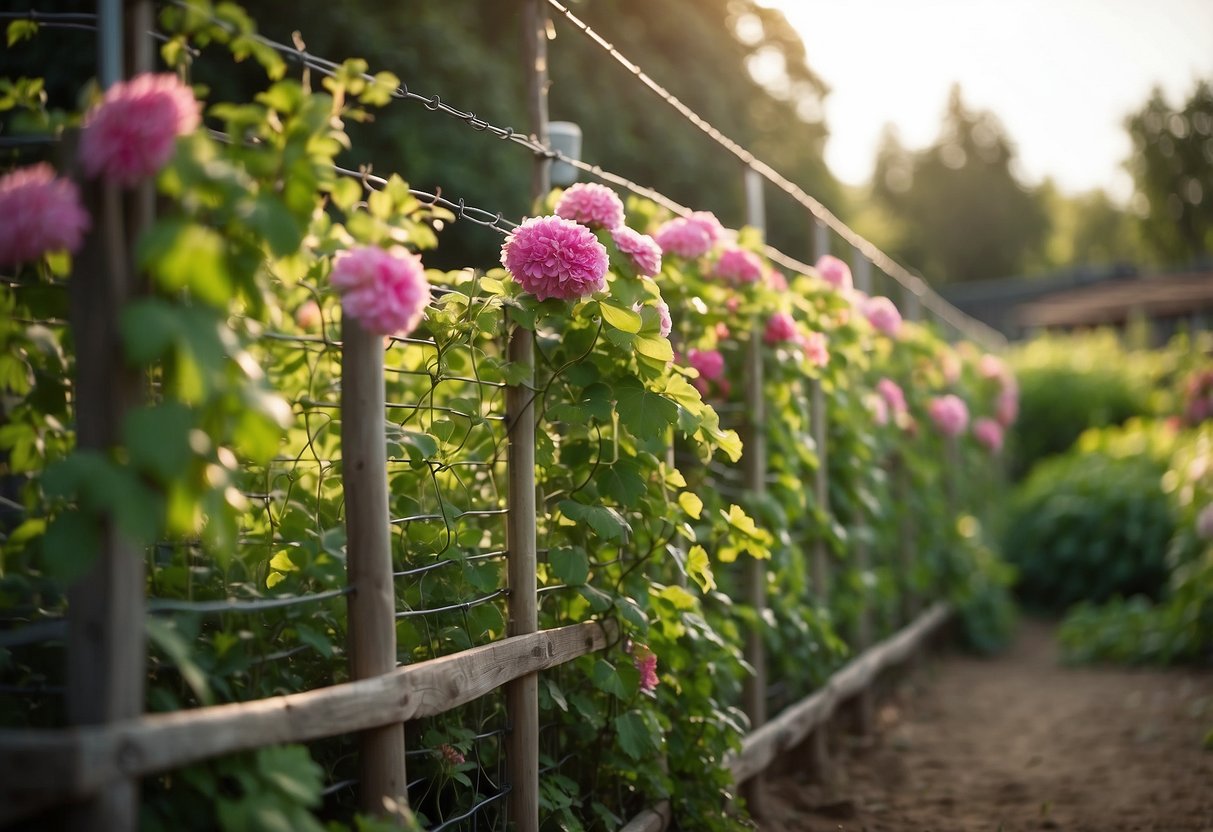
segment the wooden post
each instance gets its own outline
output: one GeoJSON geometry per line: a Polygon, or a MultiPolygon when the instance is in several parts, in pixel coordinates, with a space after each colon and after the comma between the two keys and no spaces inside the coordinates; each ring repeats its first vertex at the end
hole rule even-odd
{"type": "MultiPolygon", "coordinates": [[[[383,338],[363,329],[355,319],[342,316],[341,440],[342,474],[346,513],[348,582],[353,590],[348,602],[348,631],[351,678],[355,680],[380,676],[395,669],[397,662],[395,604],[387,478],[383,338]]],[[[360,810],[379,816],[392,814],[394,804],[407,805],[403,723],[397,723],[362,732],[359,739],[360,810]]]]}
{"type": "Polygon", "coordinates": [[[821,220],[812,219],[813,243],[813,256],[815,260],[830,253],[830,230],[821,220]]]}
{"type": "MultiPolygon", "coordinates": [[[[100,547],[87,574],[68,590],[67,717],[72,725],[93,725],[137,717],[143,710],[145,673],[145,569],[140,542],[122,538],[111,518],[102,520],[100,547]]],[[[140,377],[125,364],[119,329],[120,312],[137,292],[137,280],[131,269],[122,190],[116,185],[96,183],[85,188],[95,226],[76,262],[76,273],[70,281],[70,315],[76,354],[75,415],[78,448],[108,453],[120,441],[125,414],[140,401],[140,377]]],[[[92,832],[134,830],[138,824],[138,781],[124,779],[71,809],[68,822],[70,829],[92,832]]],[[[103,88],[121,80],[124,50],[122,1],[102,0],[98,5],[98,77],[103,88]]]]}
{"type": "MultiPolygon", "coordinates": [[[[826,516],[829,512],[828,446],[828,417],[823,389],[820,380],[812,380],[810,390],[810,421],[818,458],[818,464],[814,484],[814,495],[819,510],[826,516]]],[[[826,540],[820,534],[814,542],[810,573],[813,590],[820,606],[827,606],[829,597],[828,555],[826,540]]],[[[830,780],[827,732],[824,726],[813,731],[809,738],[809,767],[821,781],[830,780]]]]}
{"type": "Polygon", "coordinates": [[[890,461],[890,471],[893,481],[895,501],[898,513],[898,555],[902,581],[901,616],[903,625],[913,620],[921,608],[921,603],[914,585],[915,548],[917,531],[914,514],[909,504],[911,493],[910,473],[903,460],[899,455],[890,461]]]}
{"type": "Polygon", "coordinates": [[[902,296],[902,313],[904,318],[909,321],[920,321],[922,318],[921,305],[921,299],[918,293],[912,287],[903,287],[902,296]]]}
{"type": "MultiPolygon", "coordinates": [[[[508,636],[517,636],[537,631],[537,573],[534,385],[534,351],[533,332],[515,325],[509,334],[508,357],[516,366],[527,368],[523,378],[506,390],[506,406],[509,429],[508,474],[509,512],[507,518],[507,579],[509,590],[508,636]]],[[[506,701],[509,729],[506,741],[506,768],[509,780],[508,817],[513,832],[537,832],[539,825],[539,727],[537,674],[528,674],[506,685],[506,701]]],[[[547,144],[547,7],[544,0],[522,0],[524,73],[528,89],[528,112],[532,133],[542,142],[547,144]]],[[[550,161],[536,156],[532,172],[532,199],[537,202],[550,190],[550,161]]]]}
{"type": "MultiPolygon", "coordinates": [[[[873,599],[867,579],[871,566],[871,554],[866,534],[866,520],[862,505],[858,505],[853,521],[856,568],[860,571],[862,594],[856,637],[856,652],[861,653],[873,645],[873,632],[871,604],[873,599]]],[[[865,686],[858,696],[856,703],[856,731],[862,738],[870,737],[875,721],[874,691],[872,686],[865,686]]],[[[872,292],[872,263],[856,246],[853,250],[853,273],[856,289],[868,294],[872,292]]]]}

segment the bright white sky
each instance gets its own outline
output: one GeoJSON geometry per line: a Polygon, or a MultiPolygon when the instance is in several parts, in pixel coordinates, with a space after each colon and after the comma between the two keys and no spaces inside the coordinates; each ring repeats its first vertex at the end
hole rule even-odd
{"type": "Polygon", "coordinates": [[[766,5],[781,8],[806,44],[809,64],[831,87],[824,112],[831,133],[825,159],[837,177],[855,185],[869,179],[882,126],[891,121],[905,146],[922,148],[936,137],[951,83],[960,82],[967,106],[994,111],[1016,144],[1022,171],[1032,183],[1051,175],[1064,190],[1074,192],[1102,186],[1122,201],[1131,194],[1131,181],[1119,167],[1131,148],[1121,120],[1144,102],[1152,86],[1160,84],[1174,106],[1186,98],[1197,78],[1213,78],[1213,0],[760,0],[766,5]]]}

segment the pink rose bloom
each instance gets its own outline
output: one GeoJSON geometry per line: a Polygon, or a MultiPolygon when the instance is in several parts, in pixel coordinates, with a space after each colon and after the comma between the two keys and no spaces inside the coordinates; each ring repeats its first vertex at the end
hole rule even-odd
{"type": "Polygon", "coordinates": [[[828,343],[826,335],[820,332],[810,332],[799,340],[809,362],[818,367],[825,367],[829,362],[828,343]]]}
{"type": "Polygon", "coordinates": [[[501,262],[523,289],[541,301],[551,298],[569,300],[581,298],[605,289],[608,260],[606,249],[586,227],[557,216],[532,217],[525,221],[509,235],[502,248],[501,262]]]}
{"type": "Polygon", "coordinates": [[[690,215],[689,220],[700,227],[707,235],[713,245],[723,239],[725,235],[725,230],[723,226],[714,214],[708,211],[696,211],[690,215]]]}
{"type": "Polygon", "coordinates": [[[1213,540],[1213,502],[1203,508],[1197,517],[1196,528],[1198,535],[1205,540],[1213,540]]]}
{"type": "Polygon", "coordinates": [[[849,290],[853,288],[852,274],[848,265],[838,258],[827,254],[819,258],[815,266],[816,271],[821,278],[836,288],[842,290],[849,290]]]}
{"type": "Polygon", "coordinates": [[[686,356],[690,366],[699,371],[701,378],[712,381],[721,379],[724,369],[724,358],[720,351],[691,349],[686,356]]]}
{"type": "Polygon", "coordinates": [[[769,269],[767,273],[767,283],[773,290],[781,292],[788,290],[788,283],[784,274],[776,269],[769,269]]]}
{"type": "Polygon", "coordinates": [[[771,345],[779,343],[797,340],[797,328],[792,316],[785,312],[776,312],[766,321],[764,336],[764,341],[771,345]]]}
{"type": "Polygon", "coordinates": [[[979,361],[979,372],[982,377],[986,379],[997,380],[1001,381],[1007,377],[1007,369],[1003,361],[993,354],[984,354],[979,361]]]}
{"type": "Polygon", "coordinates": [[[662,337],[668,337],[672,329],[672,322],[670,310],[668,304],[663,300],[659,300],[655,305],[659,318],[659,332],[662,337]]]}
{"type": "Polygon", "coordinates": [[[731,337],[731,332],[728,326],[724,322],[719,322],[714,326],[714,331],[718,339],[722,340],[731,337]]]}
{"type": "Polygon", "coordinates": [[[611,229],[610,234],[617,249],[626,256],[633,270],[642,276],[654,276],[660,273],[662,251],[653,238],[625,226],[620,225],[611,229]]]}
{"type": "Polygon", "coordinates": [[[973,436],[992,453],[997,454],[1001,452],[1004,442],[1004,433],[1002,425],[993,419],[985,418],[978,418],[973,424],[973,436]]]}
{"type": "Polygon", "coordinates": [[[734,246],[723,250],[713,269],[713,275],[731,283],[740,284],[758,283],[763,279],[764,266],[760,258],[754,253],[739,247],[734,246]]]}
{"type": "Polygon", "coordinates": [[[316,328],[322,323],[322,311],[316,300],[308,300],[297,309],[295,315],[295,322],[302,330],[311,330],[316,328]]]}
{"type": "Polygon", "coordinates": [[[741,300],[737,295],[730,295],[725,302],[725,307],[728,312],[735,313],[740,308],[741,300]]]}
{"type": "Polygon", "coordinates": [[[80,249],[84,235],[90,226],[90,218],[81,203],[78,188],[70,180],[56,177],[55,172],[49,164],[41,163],[12,171],[0,178],[0,266],[8,266],[35,260],[48,253],[65,250],[74,253],[80,249]]]}
{"type": "Polygon", "coordinates": [[[997,398],[995,408],[995,415],[998,422],[1005,428],[1014,424],[1018,415],[1019,405],[1017,392],[1012,388],[1001,392],[997,398]]]}
{"type": "Polygon", "coordinates": [[[653,236],[653,238],[664,254],[671,254],[688,259],[696,259],[708,253],[713,246],[713,240],[703,225],[688,218],[675,218],[661,225],[653,236]]]}
{"type": "Polygon", "coordinates": [[[107,180],[120,185],[131,185],[159,171],[171,159],[177,137],[192,132],[200,125],[200,107],[190,88],[172,74],[143,74],[125,82],[118,82],[107,90],[102,100],[86,114],[79,144],[79,154],[85,173],[91,177],[104,176],[107,180]]]}
{"type": "Polygon", "coordinates": [[[896,338],[898,334],[902,323],[902,319],[895,305],[889,298],[881,296],[867,298],[864,304],[863,310],[865,315],[874,328],[892,338],[896,338]]]}
{"type": "Polygon", "coordinates": [[[555,215],[580,223],[591,228],[612,230],[623,225],[624,219],[624,205],[615,192],[602,184],[592,183],[578,183],[573,185],[562,194],[555,207],[555,215]]]}
{"type": "Polygon", "coordinates": [[[963,400],[952,394],[933,398],[928,407],[930,417],[941,434],[951,437],[958,436],[963,433],[968,424],[969,415],[967,406],[963,400]]]}
{"type": "Polygon", "coordinates": [[[883,378],[876,384],[876,390],[895,416],[899,417],[907,412],[907,406],[903,390],[897,383],[888,378],[883,378]]]}
{"type": "Polygon", "coordinates": [[[866,403],[873,416],[873,421],[880,426],[886,426],[889,420],[889,407],[885,399],[878,395],[872,394],[868,394],[865,398],[866,403]]]}
{"type": "Polygon", "coordinates": [[[430,300],[430,289],[420,257],[400,247],[389,251],[373,246],[363,246],[338,254],[334,261],[330,280],[340,294],[343,312],[358,321],[368,332],[384,335],[407,336],[417,327],[430,300]]]}
{"type": "Polygon", "coordinates": [[[640,645],[635,648],[633,659],[634,665],[640,674],[639,687],[641,691],[648,692],[654,691],[659,682],[656,670],[657,664],[657,656],[646,646],[640,645]]]}

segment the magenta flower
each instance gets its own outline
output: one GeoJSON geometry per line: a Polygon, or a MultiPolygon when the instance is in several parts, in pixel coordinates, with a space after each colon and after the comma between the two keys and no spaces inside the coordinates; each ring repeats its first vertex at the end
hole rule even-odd
{"type": "Polygon", "coordinates": [[[849,290],[853,288],[852,274],[848,265],[838,258],[827,254],[819,258],[815,266],[816,271],[821,278],[839,290],[849,290]]]}
{"type": "Polygon", "coordinates": [[[993,419],[985,418],[979,418],[973,422],[973,434],[977,441],[988,449],[991,453],[996,454],[1001,452],[1004,442],[1004,433],[1002,425],[993,419]]]}
{"type": "Polygon", "coordinates": [[[512,232],[503,246],[501,261],[521,287],[541,301],[550,298],[569,300],[577,299],[605,290],[608,259],[606,249],[586,227],[560,217],[547,216],[529,218],[512,232]]]}
{"type": "Polygon", "coordinates": [[[85,173],[91,177],[102,176],[116,184],[131,185],[161,169],[171,158],[177,137],[196,130],[200,122],[200,107],[191,90],[173,74],[143,74],[125,82],[116,83],[107,90],[102,101],[86,114],[79,144],[79,154],[85,173]]]}
{"type": "Polygon", "coordinates": [[[1018,416],[1019,407],[1018,394],[1015,389],[1004,389],[997,397],[995,408],[995,415],[998,422],[1005,428],[1009,427],[1014,424],[1018,416]]]}
{"type": "Polygon", "coordinates": [[[420,257],[399,247],[389,251],[373,246],[364,246],[338,254],[334,261],[330,280],[341,295],[342,309],[369,332],[377,334],[407,336],[417,327],[430,300],[430,289],[420,257]]]}
{"type": "Polygon", "coordinates": [[[697,211],[692,213],[688,219],[693,223],[699,226],[707,235],[710,241],[713,245],[722,240],[725,235],[725,230],[723,226],[714,214],[708,211],[697,211]]]}
{"type": "Polygon", "coordinates": [[[447,763],[453,766],[461,764],[465,762],[465,757],[460,751],[449,744],[445,743],[439,746],[438,750],[447,763]]]}
{"type": "Polygon", "coordinates": [[[820,332],[811,332],[801,338],[801,345],[805,352],[806,357],[811,364],[818,367],[825,367],[829,362],[828,340],[825,334],[820,332]]]}
{"type": "Polygon", "coordinates": [[[1196,523],[1197,534],[1202,538],[1206,540],[1213,540],[1213,502],[1203,508],[1198,515],[1196,523]]]}
{"type": "Polygon", "coordinates": [[[889,298],[881,296],[869,297],[864,303],[863,312],[874,328],[892,338],[896,338],[898,334],[902,323],[902,319],[895,305],[889,298]]]}
{"type": "Polygon", "coordinates": [[[573,185],[562,194],[555,207],[555,214],[563,218],[577,222],[594,229],[604,229],[611,230],[624,225],[624,205],[615,192],[602,184],[592,183],[578,183],[573,185]]]}
{"type": "Polygon", "coordinates": [[[659,682],[656,670],[657,664],[657,658],[651,649],[643,645],[638,645],[635,649],[633,660],[634,666],[640,672],[639,687],[641,691],[648,692],[654,691],[659,682]]]}
{"type": "Polygon", "coordinates": [[[713,275],[733,284],[743,284],[758,283],[763,279],[764,271],[764,266],[760,258],[754,253],[736,246],[732,246],[724,250],[720,255],[713,269],[713,275]]]}
{"type": "Polygon", "coordinates": [[[958,436],[964,432],[968,424],[969,414],[967,406],[963,400],[952,394],[934,398],[929,404],[928,412],[938,431],[945,436],[953,437],[958,436]]]}
{"type": "Polygon", "coordinates": [[[78,189],[70,180],[57,177],[50,164],[40,163],[13,171],[0,178],[0,266],[7,266],[35,260],[48,253],[65,250],[74,253],[80,249],[84,235],[90,226],[90,217],[82,206],[78,189]]]}
{"type": "Polygon", "coordinates": [[[688,259],[695,259],[708,253],[713,246],[713,241],[708,230],[700,223],[687,218],[675,218],[661,225],[652,237],[664,254],[671,254],[688,259]]]}
{"type": "Polygon", "coordinates": [[[668,337],[672,329],[672,322],[670,310],[668,304],[663,300],[658,300],[655,306],[659,317],[659,332],[662,337],[668,337]]]}
{"type": "Polygon", "coordinates": [[[798,331],[795,322],[789,313],[783,312],[775,312],[766,322],[764,334],[764,341],[771,345],[784,342],[797,340],[798,331]]]}
{"type": "Polygon", "coordinates": [[[610,230],[611,237],[617,249],[627,257],[633,270],[641,276],[654,276],[660,274],[662,251],[652,237],[638,232],[626,226],[620,225],[610,230]]]}
{"type": "Polygon", "coordinates": [[[907,405],[903,390],[897,383],[888,378],[882,378],[876,385],[877,391],[895,417],[899,417],[907,412],[907,405]]]}
{"type": "Polygon", "coordinates": [[[720,351],[691,349],[686,356],[690,366],[699,371],[701,378],[712,381],[721,379],[724,371],[724,358],[720,351]]]}

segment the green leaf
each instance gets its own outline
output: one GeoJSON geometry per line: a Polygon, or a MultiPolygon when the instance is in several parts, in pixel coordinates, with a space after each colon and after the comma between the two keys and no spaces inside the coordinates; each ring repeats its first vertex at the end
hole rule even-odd
{"type": "Polygon", "coordinates": [[[157,299],[144,299],[135,301],[122,310],[120,326],[127,355],[134,363],[147,364],[163,356],[175,342],[181,330],[180,320],[175,309],[165,301],[157,299]]]}
{"type": "Polygon", "coordinates": [[[693,519],[700,519],[703,507],[703,502],[698,496],[691,492],[685,491],[679,494],[678,499],[679,506],[693,519]]]}
{"type": "Polygon", "coordinates": [[[274,555],[269,563],[269,568],[284,572],[298,571],[299,567],[292,561],[288,550],[284,549],[274,555]]]}
{"type": "Polygon", "coordinates": [[[549,565],[557,579],[569,586],[583,586],[589,578],[589,564],[586,552],[581,547],[561,547],[550,550],[548,554],[549,565]]]}
{"type": "Polygon", "coordinates": [[[319,805],[324,782],[324,771],[312,760],[306,747],[298,745],[270,746],[259,750],[256,755],[260,775],[271,785],[286,796],[293,802],[313,807],[319,805]]]}
{"type": "Polygon", "coordinates": [[[252,208],[244,218],[247,225],[265,239],[272,254],[276,257],[283,257],[297,251],[303,241],[304,229],[282,201],[275,195],[263,192],[257,196],[252,208]]]}
{"type": "Polygon", "coordinates": [[[14,20],[7,28],[7,46],[10,48],[24,40],[32,39],[37,33],[39,28],[37,22],[30,20],[14,20]]]}
{"type": "Polygon", "coordinates": [[[139,264],[153,275],[163,288],[172,291],[188,287],[200,300],[215,306],[224,306],[232,299],[233,285],[226,258],[226,243],[222,236],[210,228],[178,219],[159,221],[140,238],[137,249],[139,264]]]}
{"type": "Polygon", "coordinates": [[[168,401],[163,404],[135,409],[126,415],[123,425],[123,435],[133,463],[142,470],[150,472],[163,484],[183,475],[194,455],[189,443],[189,435],[194,423],[193,415],[189,407],[179,402],[168,401]]]}
{"type": "Polygon", "coordinates": [[[639,336],[634,339],[634,347],[638,353],[661,362],[668,362],[673,360],[673,352],[672,347],[668,339],[661,337],[639,336]]]}
{"type": "Polygon", "coordinates": [[[619,674],[617,668],[605,659],[599,658],[594,665],[591,675],[591,679],[594,685],[600,690],[622,700],[629,697],[630,692],[619,674]]]}
{"type": "Polygon", "coordinates": [[[635,710],[631,710],[617,716],[613,721],[621,749],[632,759],[640,760],[660,751],[660,748],[654,728],[649,725],[643,714],[635,710]]]}
{"type": "Polygon", "coordinates": [[[640,465],[634,459],[622,458],[614,464],[600,471],[598,475],[598,485],[603,494],[613,499],[622,506],[633,509],[648,490],[645,480],[641,475],[640,465]]]}
{"type": "Polygon", "coordinates": [[[73,582],[83,576],[92,565],[97,555],[100,544],[100,531],[95,520],[84,513],[72,511],[60,514],[51,521],[42,540],[42,546],[44,566],[49,576],[66,584],[73,582]]]}
{"type": "Polygon", "coordinates": [[[637,381],[633,379],[622,382],[615,387],[617,408],[621,421],[637,439],[653,439],[662,437],[668,428],[678,420],[678,408],[673,402],[659,394],[647,390],[637,381]]]}
{"type": "Polygon", "coordinates": [[[676,609],[682,611],[691,610],[695,608],[695,598],[685,589],[676,585],[670,585],[662,588],[657,592],[658,597],[669,602],[676,609]]]}
{"type": "Polygon", "coordinates": [[[608,301],[600,302],[600,308],[604,321],[611,326],[626,333],[633,334],[640,332],[642,325],[642,319],[639,313],[629,309],[615,305],[608,301]]]}
{"type": "Polygon", "coordinates": [[[686,569],[688,576],[692,578],[704,593],[709,592],[716,589],[716,584],[707,553],[702,545],[693,545],[687,554],[686,569]]]}
{"type": "Polygon", "coordinates": [[[571,520],[587,523],[604,541],[624,541],[632,531],[631,527],[623,517],[612,508],[601,506],[589,506],[568,499],[560,501],[558,506],[563,514],[571,520]]]}
{"type": "Polygon", "coordinates": [[[150,641],[162,650],[166,656],[177,668],[181,676],[201,702],[208,704],[213,703],[213,695],[206,674],[194,659],[190,644],[179,631],[175,622],[169,619],[150,615],[146,620],[146,631],[150,641]]]}

